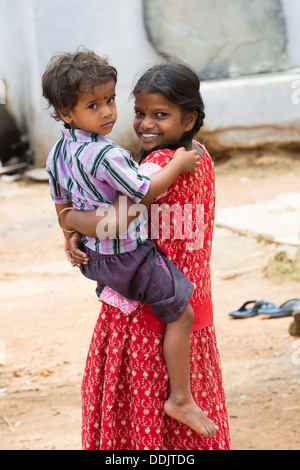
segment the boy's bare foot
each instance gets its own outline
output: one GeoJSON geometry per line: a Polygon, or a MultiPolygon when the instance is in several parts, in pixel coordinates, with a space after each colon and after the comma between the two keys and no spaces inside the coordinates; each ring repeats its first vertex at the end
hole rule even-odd
{"type": "Polygon", "coordinates": [[[164,404],[164,410],[167,415],[179,421],[188,426],[192,429],[205,437],[214,437],[216,434],[217,428],[215,425],[196,404],[193,399],[187,402],[180,402],[176,401],[170,397],[164,404]]]}

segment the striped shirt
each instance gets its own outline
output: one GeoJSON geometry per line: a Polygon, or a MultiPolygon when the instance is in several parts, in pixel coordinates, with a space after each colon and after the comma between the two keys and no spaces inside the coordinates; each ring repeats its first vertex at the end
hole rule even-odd
{"type": "MultiPolygon", "coordinates": [[[[63,125],[62,132],[62,137],[51,150],[47,160],[46,169],[49,175],[50,193],[53,200],[56,204],[65,204],[72,201],[74,208],[85,211],[95,209],[100,206],[107,207],[113,203],[118,193],[127,196],[136,203],[140,202],[147,193],[150,183],[150,178],[139,171],[139,167],[128,151],[122,148],[104,136],[77,129],[70,129],[63,125]]],[[[83,236],[83,243],[91,249],[97,252],[107,254],[115,254],[133,250],[137,247],[139,241],[143,241],[148,238],[148,232],[146,210],[129,225],[126,233],[119,237],[101,240],[83,236]]]]}

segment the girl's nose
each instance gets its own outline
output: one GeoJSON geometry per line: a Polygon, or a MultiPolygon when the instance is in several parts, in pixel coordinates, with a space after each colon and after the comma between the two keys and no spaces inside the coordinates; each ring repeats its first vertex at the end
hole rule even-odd
{"type": "Polygon", "coordinates": [[[149,117],[145,116],[141,123],[141,127],[143,130],[152,129],[154,127],[154,123],[151,117],[149,117]]]}

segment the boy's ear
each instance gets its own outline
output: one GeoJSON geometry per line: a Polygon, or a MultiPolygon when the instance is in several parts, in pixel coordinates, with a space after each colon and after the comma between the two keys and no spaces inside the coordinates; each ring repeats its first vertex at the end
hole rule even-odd
{"type": "Polygon", "coordinates": [[[198,117],[198,113],[199,112],[195,111],[194,112],[186,114],[185,119],[186,132],[187,132],[193,129],[194,126],[198,117]]]}
{"type": "Polygon", "coordinates": [[[61,118],[65,123],[70,124],[72,120],[71,114],[69,110],[65,108],[61,110],[60,109],[59,114],[61,118]]]}

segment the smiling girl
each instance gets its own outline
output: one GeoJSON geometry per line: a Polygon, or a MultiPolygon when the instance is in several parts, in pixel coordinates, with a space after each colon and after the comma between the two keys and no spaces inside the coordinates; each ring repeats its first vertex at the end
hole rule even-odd
{"type": "MultiPolygon", "coordinates": [[[[117,193],[121,193],[133,201],[147,206],[170,186],[180,174],[197,172],[200,149],[187,151],[183,149],[178,149],[165,167],[149,176],[143,174],[128,152],[105,137],[112,129],[117,118],[115,99],[116,70],[105,61],[90,51],[59,55],[52,59],[43,76],[43,94],[55,109],[56,115],[65,123],[62,130],[63,136],[52,149],[47,160],[47,169],[50,179],[50,191],[56,207],[61,227],[68,238],[72,232],[62,224],[62,214],[73,207],[80,211],[86,211],[102,205],[106,207],[116,201],[117,193]]],[[[148,237],[147,228],[141,215],[130,226],[125,236],[101,239],[93,235],[84,239],[85,249],[90,261],[81,267],[82,274],[98,283],[96,291],[100,299],[108,302],[107,287],[113,291],[121,295],[127,307],[129,299],[149,306],[157,316],[167,323],[164,345],[164,353],[172,390],[164,408],[166,413],[206,437],[214,436],[217,430],[214,424],[194,401],[190,388],[190,333],[194,317],[193,309],[189,302],[194,292],[194,285],[163,253],[159,252],[153,240],[148,237]]],[[[192,129],[197,119],[197,112],[182,113],[179,108],[166,101],[159,104],[160,111],[156,113],[152,104],[150,112],[158,115],[162,126],[151,133],[142,131],[140,135],[143,143],[150,149],[154,144],[173,141],[192,129]]],[[[146,116],[147,121],[149,103],[147,94],[140,96],[140,111],[136,111],[136,115],[146,116]]]]}

